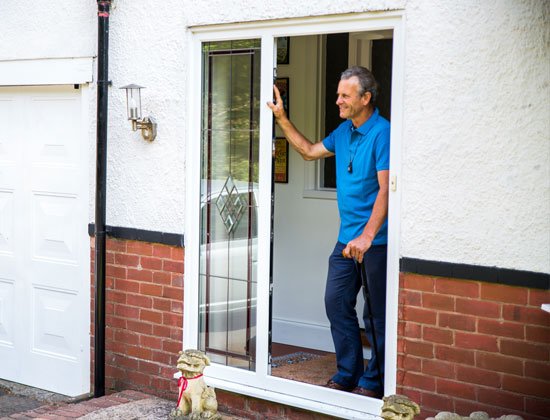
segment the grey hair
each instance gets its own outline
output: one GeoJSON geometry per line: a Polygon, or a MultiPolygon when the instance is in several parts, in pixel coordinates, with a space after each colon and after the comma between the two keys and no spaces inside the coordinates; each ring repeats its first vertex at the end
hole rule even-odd
{"type": "Polygon", "coordinates": [[[375,104],[379,89],[379,84],[375,79],[373,75],[367,68],[360,66],[353,66],[345,70],[341,75],[340,80],[345,80],[349,79],[354,76],[358,79],[360,87],[360,96],[362,96],[367,92],[371,92],[371,104],[375,104]]]}

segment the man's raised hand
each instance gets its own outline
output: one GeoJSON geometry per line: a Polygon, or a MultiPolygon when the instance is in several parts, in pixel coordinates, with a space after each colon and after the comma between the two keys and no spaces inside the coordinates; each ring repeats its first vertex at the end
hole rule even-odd
{"type": "Polygon", "coordinates": [[[267,105],[272,111],[275,118],[278,120],[283,117],[286,117],[286,113],[285,113],[283,101],[281,97],[280,93],[276,85],[274,85],[273,88],[275,96],[275,102],[268,102],[267,105]]]}

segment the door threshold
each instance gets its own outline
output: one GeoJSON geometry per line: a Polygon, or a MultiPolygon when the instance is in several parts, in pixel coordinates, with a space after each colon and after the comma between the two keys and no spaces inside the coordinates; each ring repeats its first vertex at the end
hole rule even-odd
{"type": "MultiPolygon", "coordinates": [[[[297,396],[297,393],[290,394],[280,392],[265,388],[261,388],[233,382],[221,378],[205,377],[205,383],[213,388],[227,391],[280,404],[286,405],[309,411],[347,419],[379,420],[380,416],[371,413],[380,413],[382,406],[382,400],[375,399],[342,392],[307,384],[299,384],[305,387],[311,387],[318,388],[319,398],[326,393],[337,393],[339,397],[333,399],[343,405],[334,405],[322,401],[309,399],[304,397],[297,396]],[[348,407],[359,405],[370,412],[357,410],[348,407]],[[356,402],[354,403],[346,404],[348,400],[356,402]]],[[[272,378],[275,380],[280,380],[284,384],[296,383],[293,381],[281,378],[272,378]]]]}

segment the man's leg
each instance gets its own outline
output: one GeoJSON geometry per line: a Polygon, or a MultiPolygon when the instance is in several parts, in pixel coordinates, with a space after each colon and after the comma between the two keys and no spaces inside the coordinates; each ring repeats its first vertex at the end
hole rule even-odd
{"type": "Polygon", "coordinates": [[[364,366],[359,326],[355,308],[356,300],[361,284],[355,265],[354,260],[345,258],[341,254],[346,245],[338,242],[335,247],[333,252],[329,259],[329,267],[325,295],[325,308],[331,327],[331,331],[336,353],[337,365],[337,373],[332,377],[332,381],[349,390],[356,386],[357,382],[363,373],[364,366]]]}
{"type": "MultiPolygon", "coordinates": [[[[378,393],[383,394],[378,377],[380,373],[383,384],[384,376],[385,350],[385,322],[386,300],[386,279],[387,249],[386,245],[372,246],[364,256],[363,263],[365,267],[372,311],[376,336],[378,361],[372,348],[371,356],[366,369],[358,384],[359,387],[375,391],[378,393]],[[379,374],[377,365],[381,368],[379,374]]],[[[363,314],[366,334],[369,341],[372,346],[373,342],[371,324],[369,317],[368,304],[365,303],[363,314]]]]}

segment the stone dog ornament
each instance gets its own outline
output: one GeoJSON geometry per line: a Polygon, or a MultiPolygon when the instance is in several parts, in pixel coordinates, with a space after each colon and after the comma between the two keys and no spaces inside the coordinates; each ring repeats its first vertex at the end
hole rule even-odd
{"type": "Polygon", "coordinates": [[[217,410],[218,406],[214,389],[207,386],[203,377],[203,369],[210,364],[209,358],[202,352],[198,350],[190,349],[179,353],[179,358],[177,362],[177,368],[181,373],[182,376],[178,379],[178,387],[179,389],[177,407],[170,415],[171,419],[179,420],[188,419],[192,420],[205,419],[222,419],[217,410]]]}
{"type": "Polygon", "coordinates": [[[383,398],[383,404],[381,416],[384,420],[412,420],[414,416],[420,413],[420,407],[416,403],[405,396],[401,395],[391,395],[383,398]]]}

